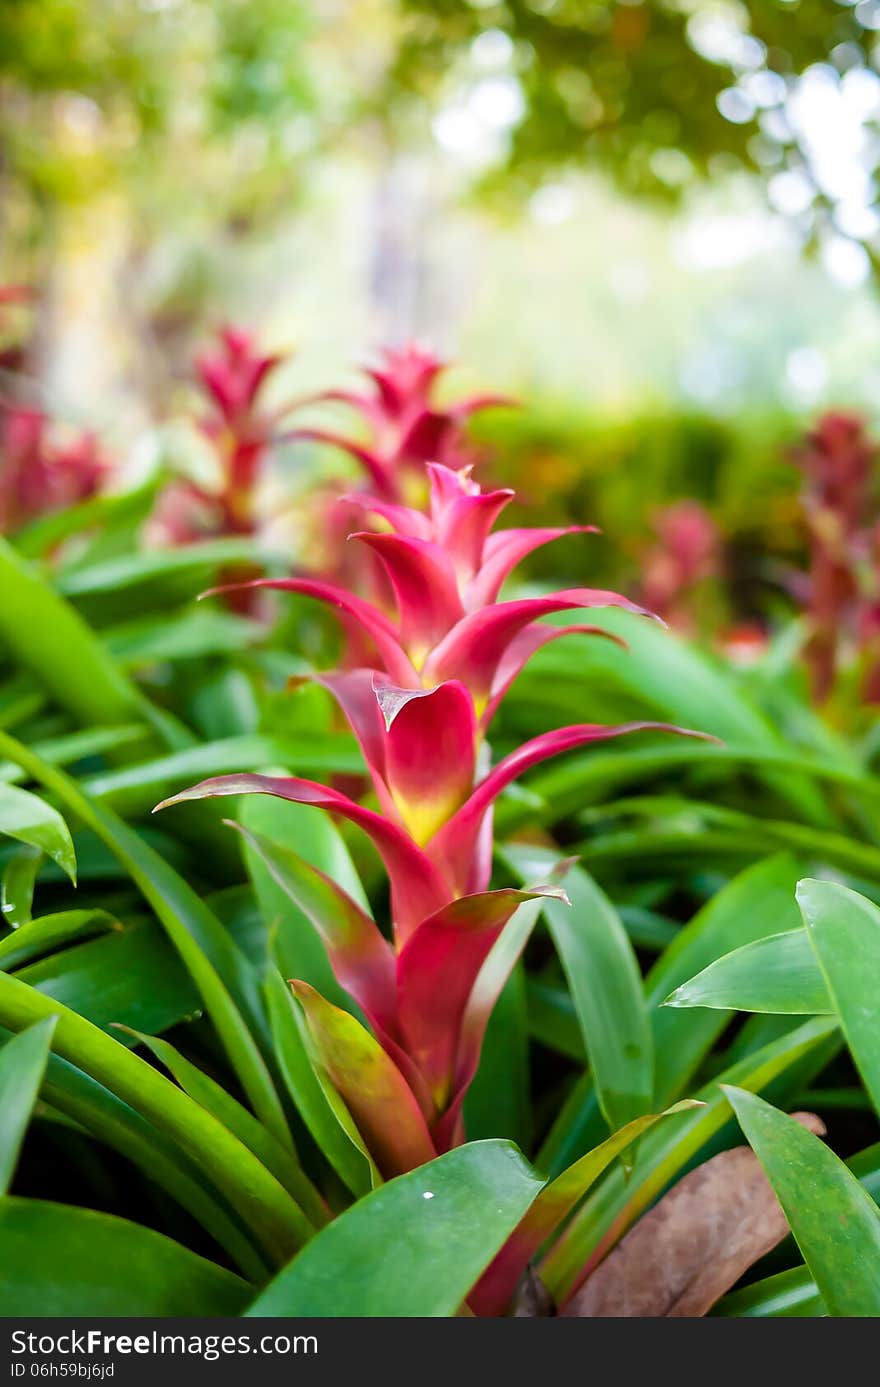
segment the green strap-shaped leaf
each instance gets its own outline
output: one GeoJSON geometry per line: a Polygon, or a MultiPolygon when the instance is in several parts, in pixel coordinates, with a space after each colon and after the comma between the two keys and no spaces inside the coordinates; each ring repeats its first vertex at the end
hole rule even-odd
{"type": "Polygon", "coordinates": [[[190,574],[201,569],[210,572],[237,560],[264,560],[265,556],[258,553],[254,538],[231,537],[204,541],[170,549],[149,550],[116,556],[91,565],[68,569],[59,576],[58,588],[67,595],[104,594],[171,575],[190,574]]]}
{"type": "Polygon", "coordinates": [[[757,1095],[732,1087],[723,1089],[783,1208],[794,1235],[830,1315],[880,1317],[880,1211],[852,1173],[821,1140],[757,1095]]]}
{"type": "Polygon", "coordinates": [[[794,859],[784,854],[762,860],[736,876],[694,916],[650,970],[645,985],[649,1003],[656,1008],[652,1017],[656,1059],[656,1106],[664,1106],[681,1096],[703,1058],[728,1023],[728,1018],[707,1012],[677,1012],[660,1006],[671,991],[722,955],[748,943],[788,928],[796,929],[800,922],[794,899],[799,870],[794,859]]]}
{"type": "Polygon", "coordinates": [[[15,761],[55,794],[106,843],[149,902],[195,982],[231,1062],[256,1113],[283,1143],[290,1143],[290,1135],[272,1079],[255,1037],[259,1035],[268,1051],[268,1027],[255,971],[199,896],[167,863],[109,809],[91,800],[67,774],[47,764],[15,740],[0,731],[0,753],[15,761]]]}
{"type": "Polygon", "coordinates": [[[664,1002],[665,1006],[679,1008],[702,1007],[714,1009],[800,1015],[833,1014],[835,1010],[807,932],[801,929],[770,936],[747,945],[722,957],[675,990],[664,1002]]]}
{"type": "MultiPolygon", "coordinates": [[[[725,885],[683,928],[647,974],[645,989],[654,1041],[655,1069],[654,1109],[663,1109],[687,1093],[693,1076],[730,1020],[725,1014],[709,1010],[674,1010],[661,1005],[670,992],[716,959],[739,946],[790,927],[797,930],[801,923],[794,897],[799,871],[795,860],[787,856],[774,856],[754,864],[725,885]]],[[[537,1160],[540,1167],[556,1174],[606,1135],[590,1075],[585,1077],[549,1133],[537,1160]]]]}
{"type": "Polygon", "coordinates": [[[233,1207],[241,1211],[268,1256],[278,1262],[304,1243],[313,1233],[312,1225],[290,1195],[241,1142],[216,1119],[156,1069],[79,1015],[14,977],[0,973],[0,1025],[17,1032],[39,1020],[57,1018],[53,1050],[97,1080],[179,1144],[200,1165],[233,1207]]]}
{"type": "Polygon", "coordinates": [[[37,559],[51,551],[72,535],[97,526],[107,527],[112,525],[115,537],[123,527],[127,539],[146,518],[153,505],[156,493],[162,481],[161,473],[157,471],[135,488],[125,492],[100,494],[40,517],[16,532],[15,549],[26,558],[37,559]]]}
{"type": "Polygon", "coordinates": [[[805,880],[798,884],[797,897],[809,938],[856,1065],[861,1074],[876,1111],[880,1113],[880,957],[880,909],[853,890],[830,881],[805,880]]]}
{"type": "MultiPolygon", "coordinates": [[[[363,765],[352,737],[339,733],[316,733],[307,738],[279,739],[256,734],[235,735],[179,749],[170,753],[133,764],[102,770],[83,779],[83,787],[90,795],[129,815],[149,811],[172,791],[192,780],[249,767],[272,765],[295,765],[299,774],[321,778],[335,772],[357,772],[363,765]]],[[[301,841],[300,833],[294,828],[294,841],[301,841]]],[[[273,831],[270,826],[269,836],[287,836],[273,831]]],[[[242,812],[243,821],[250,823],[249,815],[242,812]]],[[[303,834],[301,840],[308,842],[311,835],[303,834]]]]}
{"type": "Polygon", "coordinates": [[[513,1140],[523,1149],[530,1149],[532,1140],[531,1084],[526,979],[525,968],[520,961],[514,968],[489,1017],[480,1053],[478,1068],[464,1099],[465,1129],[470,1140],[500,1136],[513,1140]]]}
{"type": "MultiPolygon", "coordinates": [[[[512,710],[522,701],[533,707],[553,706],[562,721],[607,721],[619,715],[622,699],[633,717],[648,716],[710,733],[734,746],[770,751],[786,749],[768,721],[727,668],[706,656],[692,643],[680,639],[653,623],[618,608],[591,610],[590,621],[624,640],[625,649],[608,640],[581,641],[565,650],[563,641],[547,645],[538,653],[511,692],[512,710]]],[[[807,778],[790,772],[778,773],[770,766],[763,771],[763,778],[803,817],[821,817],[823,801],[807,778]]]]}
{"type": "Polygon", "coordinates": [[[68,1117],[99,1140],[134,1164],[151,1182],[169,1194],[225,1250],[244,1276],[261,1285],[270,1273],[271,1263],[261,1255],[238,1211],[228,1204],[197,1160],[125,1102],[80,1069],[56,1055],[50,1054],[40,1094],[50,1109],[68,1117]]]}
{"type": "MultiPolygon", "coordinates": [[[[120,749],[138,742],[143,742],[146,734],[143,726],[134,722],[118,727],[97,727],[36,741],[32,745],[33,752],[51,765],[63,766],[120,749]]],[[[26,780],[26,773],[17,763],[3,760],[0,764],[0,781],[11,784],[26,780]]],[[[7,724],[0,717],[0,727],[7,728],[7,724]]]]}
{"type": "MultiPolygon", "coordinates": [[[[654,1085],[653,1043],[638,964],[629,937],[612,904],[587,873],[575,866],[566,872],[563,885],[572,905],[549,900],[543,903],[543,913],[565,972],[595,1082],[598,1103],[611,1131],[650,1110],[654,1085]]],[[[506,846],[504,854],[521,879],[545,880],[559,860],[559,855],[537,849],[506,846]]]]}
{"type": "Polygon", "coordinates": [[[750,1284],[723,1297],[709,1313],[714,1317],[823,1317],[828,1313],[808,1268],[799,1266],[750,1284]]]}
{"type": "Polygon", "coordinates": [[[328,1211],[321,1198],[288,1148],[282,1146],[258,1120],[214,1079],[191,1062],[167,1041],[132,1030],[132,1035],[155,1055],[166,1067],[187,1094],[213,1115],[250,1150],[289,1192],[317,1227],[328,1221],[328,1211]]]}
{"type": "Polygon", "coordinates": [[[0,1200],[0,1317],[217,1316],[238,1314],[251,1291],[246,1282],[151,1229],[110,1215],[64,1205],[7,1196],[0,1200]]]}
{"type": "Polygon", "coordinates": [[[8,1041],[0,1051],[0,1196],[5,1195],[10,1186],[22,1141],[43,1079],[55,1024],[54,1018],[47,1018],[29,1027],[8,1041]]]}
{"type": "Polygon", "coordinates": [[[121,923],[102,909],[83,909],[60,912],[40,917],[20,926],[15,932],[0,939],[0,970],[11,971],[31,961],[89,936],[122,929],[121,923]]]}
{"type": "MultiPolygon", "coordinates": [[[[628,1179],[619,1168],[610,1169],[574,1215],[542,1261],[540,1274],[560,1304],[578,1288],[588,1271],[639,1216],[729,1122],[729,1104],[716,1082],[711,1082],[694,1096],[706,1106],[668,1118],[641,1137],[634,1169],[628,1179]]],[[[792,1032],[772,1041],[734,1065],[721,1076],[722,1080],[755,1090],[785,1091],[786,1087],[800,1087],[827,1062],[839,1044],[836,1022],[830,1018],[813,1018],[792,1032]]]]}
{"type": "Polygon", "coordinates": [[[541,1188],[541,1183],[511,1143],[496,1140],[470,1143],[382,1186],[335,1220],[314,1239],[312,1245],[285,1268],[247,1310],[247,1316],[453,1317],[484,1269],[519,1222],[541,1188]]]}
{"type": "Polygon", "coordinates": [[[21,666],[30,670],[58,704],[72,713],[84,726],[122,723],[140,714],[143,701],[133,685],[128,682],[97,637],[68,602],[51,588],[47,582],[0,537],[0,637],[21,666]]]}
{"type": "Polygon", "coordinates": [[[38,796],[14,786],[0,783],[0,832],[44,852],[56,862],[74,883],[76,879],[76,859],[70,832],[62,816],[38,796]]]}

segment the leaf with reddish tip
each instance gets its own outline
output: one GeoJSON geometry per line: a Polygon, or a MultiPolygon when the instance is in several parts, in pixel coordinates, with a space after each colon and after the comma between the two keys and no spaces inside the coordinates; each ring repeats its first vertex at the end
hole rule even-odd
{"type": "Polygon", "coordinates": [[[385,718],[385,779],[396,810],[413,839],[422,847],[465,801],[473,786],[476,764],[476,717],[471,694],[463,684],[453,680],[429,690],[405,690],[379,684],[374,695],[385,718]]]}
{"type": "Polygon", "coordinates": [[[305,1012],[308,1026],[321,1061],[351,1114],[382,1174],[387,1178],[403,1173],[432,1159],[437,1154],[418,1103],[402,1074],[374,1037],[351,1015],[327,1002],[308,984],[293,980],[291,985],[305,1012]]]}
{"type": "Polygon", "coordinates": [[[209,589],[200,595],[200,599],[258,588],[296,593],[319,600],[336,607],[360,626],[372,640],[381,656],[390,677],[405,685],[418,682],[416,672],[402,648],[396,627],[383,613],[366,601],[333,584],[311,579],[257,579],[245,583],[228,585],[209,589]]]}
{"type": "Polygon", "coordinates": [[[372,1024],[392,1035],[397,1031],[394,953],[370,916],[334,881],[318,868],[312,866],[291,849],[228,819],[228,824],[239,832],[261,859],[275,880],[313,924],[324,944],[339,983],[361,1006],[372,1024]]]}
{"type": "MultiPolygon", "coordinates": [[[[482,555],[483,561],[469,594],[469,605],[472,610],[494,602],[507,578],[520,561],[538,548],[568,535],[600,533],[596,526],[574,526],[546,528],[531,527],[506,529],[488,537],[482,555]]],[[[616,594],[597,592],[596,597],[617,598],[613,605],[631,606],[625,598],[619,598],[616,594]]],[[[609,602],[597,601],[587,605],[609,605],[609,602]]]]}
{"type": "Polygon", "coordinates": [[[329,674],[321,674],[314,676],[316,682],[329,691],[337,701],[357,739],[384,811],[394,817],[393,803],[387,785],[386,762],[386,729],[380,700],[375,687],[376,672],[372,669],[358,668],[329,674]]]}
{"type": "Polygon", "coordinates": [[[402,830],[376,812],[360,806],[340,792],[310,780],[244,773],[208,779],[160,803],[154,811],[188,800],[252,793],[273,795],[298,803],[309,804],[346,819],[360,827],[370,836],[386,867],[391,882],[393,911],[396,925],[405,934],[423,919],[447,903],[451,894],[443,879],[431,862],[402,830]]]}
{"type": "Polygon", "coordinates": [[[705,734],[660,723],[636,722],[621,725],[580,724],[554,730],[532,739],[498,763],[477,787],[463,806],[439,831],[428,845],[427,852],[432,862],[454,883],[464,889],[473,846],[485,814],[502,790],[525,771],[544,760],[579,746],[641,731],[658,731],[702,738],[705,734]]]}
{"type": "Polygon", "coordinates": [[[348,504],[356,507],[366,515],[375,515],[385,520],[396,533],[406,535],[427,541],[431,539],[431,526],[428,517],[422,512],[408,506],[361,493],[348,493],[339,498],[339,505],[348,504]]]}
{"type": "MultiPolygon", "coordinates": [[[[425,678],[435,681],[460,678],[471,690],[478,706],[484,705],[494,691],[498,670],[512,644],[541,617],[570,609],[601,604],[576,599],[577,594],[561,593],[542,598],[532,598],[486,606],[472,612],[457,623],[431,653],[425,664],[425,678]]],[[[533,651],[527,649],[510,680],[533,651]]],[[[553,627],[540,644],[552,638],[553,627]]]]}
{"type": "MultiPolygon", "coordinates": [[[[719,1153],[687,1174],[632,1228],[561,1311],[569,1317],[702,1317],[748,1268],[779,1243],[789,1231],[785,1215],[755,1155],[744,1145],[719,1153]]],[[[825,1126],[811,1113],[796,1114],[799,1124],[821,1135],[825,1126]]]]}
{"type": "Polygon", "coordinates": [[[598,626],[586,624],[555,626],[536,622],[527,626],[515,636],[507,647],[496,668],[491,687],[491,694],[480,722],[484,728],[488,727],[501,701],[514,681],[534,654],[548,644],[562,637],[572,635],[593,636],[608,640],[626,650],[626,642],[619,636],[598,626]]]}
{"type": "MultiPolygon", "coordinates": [[[[448,555],[438,546],[429,542],[394,534],[375,534],[361,532],[351,536],[374,550],[382,561],[394,590],[399,612],[400,643],[418,669],[428,653],[464,615],[454,571],[448,555]]],[[[396,680],[402,684],[416,681],[396,680]]]]}
{"type": "Polygon", "coordinates": [[[444,1106],[452,1087],[461,1023],[477,975],[501,932],[523,901],[550,896],[563,900],[568,899],[560,888],[542,886],[521,890],[509,888],[462,897],[421,923],[401,950],[397,960],[397,983],[399,1015],[408,1050],[424,1075],[440,1110],[444,1106]]]}
{"type": "MultiPolygon", "coordinates": [[[[460,1024],[452,1098],[444,1115],[434,1129],[435,1143],[444,1149],[461,1137],[461,1113],[464,1097],[477,1071],[489,1017],[527,943],[544,904],[543,898],[523,903],[511,918],[507,926],[499,933],[474,982],[460,1024]]],[[[547,874],[547,880],[556,886],[563,880],[574,859],[559,859],[547,874]]]]}
{"type": "Polygon", "coordinates": [[[498,1254],[469,1298],[469,1302],[476,1313],[486,1316],[503,1314],[509,1305],[527,1265],[612,1161],[641,1135],[662,1118],[701,1105],[688,1099],[659,1114],[646,1114],[627,1124],[576,1162],[543,1189],[513,1234],[498,1254]]]}

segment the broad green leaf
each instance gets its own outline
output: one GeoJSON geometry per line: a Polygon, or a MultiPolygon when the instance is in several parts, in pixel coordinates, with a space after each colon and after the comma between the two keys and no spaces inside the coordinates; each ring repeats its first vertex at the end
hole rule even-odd
{"type": "Polygon", "coordinates": [[[523,1216],[542,1186],[513,1145],[503,1141],[472,1142],[388,1183],[359,1202],[318,1234],[308,1249],[285,1268],[247,1310],[246,1316],[453,1317],[486,1267],[523,1216]]]}
{"type": "Polygon", "coordinates": [[[806,1015],[833,1014],[835,1010],[807,933],[801,928],[755,941],[722,957],[674,991],[663,1005],[677,1008],[704,1007],[713,1009],[806,1015]]]}
{"type": "Polygon", "coordinates": [[[870,1094],[876,1111],[880,1112],[880,971],[880,909],[855,891],[831,881],[805,880],[798,884],[797,897],[809,938],[856,1065],[870,1094]]]}
{"type": "Polygon", "coordinates": [[[7,1194],[13,1177],[20,1149],[39,1091],[45,1070],[55,1024],[54,1017],[36,1023],[6,1042],[0,1050],[0,1197],[7,1194]]]}
{"type": "Polygon", "coordinates": [[[539,1272],[560,1304],[576,1289],[588,1271],[687,1166],[712,1143],[729,1123],[729,1105],[719,1081],[769,1092],[783,1101],[786,1093],[800,1089],[829,1059],[839,1045],[836,1023],[831,1018],[815,1018],[738,1062],[693,1096],[706,1105],[689,1113],[672,1116],[641,1137],[634,1168],[628,1178],[617,1168],[611,1169],[577,1212],[544,1259],[539,1272]]]}
{"type": "Polygon", "coordinates": [[[268,1028],[262,1004],[256,972],[200,897],[173,869],[112,811],[90,799],[66,773],[48,765],[26,748],[0,731],[0,752],[18,763],[58,797],[109,847],[155,912],[197,986],[228,1055],[257,1114],[283,1142],[290,1138],[275,1088],[255,1037],[259,1036],[268,1047],[268,1028]]]}
{"type": "Polygon", "coordinates": [[[856,1178],[836,1155],[817,1137],[754,1094],[727,1085],[723,1088],[746,1136],[775,1191],[830,1316],[880,1316],[880,1212],[856,1178]]]}
{"type": "Polygon", "coordinates": [[[4,1249],[0,1270],[0,1317],[69,1317],[218,1316],[239,1314],[251,1291],[246,1282],[153,1230],[104,1213],[52,1203],[6,1196],[0,1202],[0,1243],[4,1249]]]}
{"type": "Polygon", "coordinates": [[[19,664],[31,671],[53,699],[85,725],[118,724],[138,716],[144,701],[128,682],[100,642],[76,611],[60,596],[0,536],[0,644],[8,647],[19,664]]]}
{"type": "Polygon", "coordinates": [[[196,1160],[234,1207],[247,1217],[254,1234],[273,1260],[281,1260],[308,1239],[313,1230],[306,1217],[282,1186],[220,1122],[150,1065],[82,1017],[14,977],[0,973],[0,1025],[16,1032],[48,1016],[58,1018],[53,1044],[54,1052],[82,1069],[175,1140],[196,1160]]]}
{"type": "Polygon", "coordinates": [[[0,784],[0,835],[5,834],[44,852],[57,863],[75,884],[76,878],[76,858],[69,829],[58,811],[34,794],[11,785],[0,784]]]}

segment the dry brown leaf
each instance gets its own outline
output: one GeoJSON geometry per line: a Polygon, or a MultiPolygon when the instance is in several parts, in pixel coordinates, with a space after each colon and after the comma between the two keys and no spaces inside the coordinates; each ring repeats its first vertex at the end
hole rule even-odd
{"type": "Polygon", "coordinates": [[[549,1291],[532,1267],[528,1267],[515,1297],[513,1308],[513,1317],[544,1317],[555,1316],[556,1312],[554,1301],[549,1291]]]}
{"type": "MultiPolygon", "coordinates": [[[[755,1154],[745,1145],[718,1154],[685,1176],[631,1229],[559,1313],[576,1317],[702,1317],[752,1264],[778,1244],[789,1231],[785,1216],[755,1154]]],[[[794,1118],[817,1135],[825,1135],[825,1126],[815,1114],[795,1113],[794,1118]]]]}

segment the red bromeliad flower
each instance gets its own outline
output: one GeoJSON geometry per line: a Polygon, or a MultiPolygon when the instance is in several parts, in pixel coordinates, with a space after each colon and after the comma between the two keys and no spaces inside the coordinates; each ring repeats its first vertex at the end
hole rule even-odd
{"type": "Polygon", "coordinates": [[[854,414],[834,411],[823,416],[793,456],[805,475],[803,502],[810,545],[810,569],[807,602],[811,633],[806,653],[815,699],[825,701],[833,689],[840,652],[847,640],[858,645],[861,635],[863,595],[863,572],[870,562],[871,538],[866,516],[869,482],[878,447],[868,438],[865,420],[854,414]]]}
{"type": "MultiPolygon", "coordinates": [[[[503,582],[521,557],[570,530],[518,529],[491,531],[512,492],[482,492],[465,471],[429,465],[430,505],[423,511],[374,497],[353,499],[392,527],[384,532],[362,531],[353,537],[379,555],[397,602],[395,619],[345,589],[309,579],[264,580],[241,586],[282,588],[330,602],[357,621],[376,649],[376,666],[317,676],[337,699],[361,746],[379,804],[377,811],[315,781],[244,774],[209,779],[168,801],[261,792],[325,810],[362,828],[373,841],[390,879],[393,943],[336,883],[290,852],[267,864],[320,932],[338,980],[368,1016],[374,1035],[300,981],[293,984],[307,1017],[321,1061],[349,1107],[383,1175],[398,1173],[463,1140],[461,1105],[476,1068],[487,1019],[526,938],[500,961],[491,951],[523,901],[558,891],[555,887],[490,891],[493,803],[515,778],[547,758],[589,743],[640,730],[680,731],[658,724],[574,725],[537,736],[490,768],[485,732],[497,704],[532,652],[566,631],[604,635],[587,626],[545,627],[538,618],[564,610],[613,605],[643,611],[618,594],[581,588],[509,603],[497,601],[503,582]]],[[[259,853],[260,839],[247,835],[259,853]]]]}
{"type": "Polygon", "coordinates": [[[258,483],[278,425],[286,410],[265,410],[260,398],[265,383],[284,358],[279,355],[262,355],[256,348],[252,335],[240,328],[228,327],[220,330],[220,347],[204,354],[196,360],[196,370],[209,402],[209,411],[200,421],[200,429],[213,444],[219,464],[218,484],[210,488],[185,479],[174,481],[161,496],[156,517],[156,528],[165,539],[177,545],[201,538],[252,534],[259,524],[256,506],[258,483]]]}
{"type": "Polygon", "coordinates": [[[421,500],[424,484],[424,464],[437,461],[457,470],[473,460],[472,452],[464,436],[462,427],[474,414],[489,407],[513,404],[507,397],[492,394],[473,396],[442,408],[433,402],[434,385],[446,366],[437,356],[412,342],[399,348],[385,349],[380,366],[365,369],[373,388],[368,392],[329,390],[321,393],[312,400],[338,401],[354,407],[363,417],[370,431],[367,443],[333,431],[310,428],[296,430],[290,437],[326,442],[344,450],[358,462],[369,477],[376,495],[387,500],[411,499],[413,490],[421,500]]]}
{"type": "Polygon", "coordinates": [[[690,627],[692,622],[688,607],[688,599],[694,588],[706,579],[717,576],[720,569],[720,538],[716,524],[704,506],[694,499],[685,499],[667,506],[653,517],[657,541],[643,559],[642,597],[648,607],[678,627],[690,627]]]}
{"type": "Polygon", "coordinates": [[[42,515],[87,499],[99,490],[108,470],[94,434],[86,432],[65,445],[52,444],[47,435],[47,417],[40,411],[15,407],[4,412],[0,434],[0,532],[11,532],[42,515]]]}
{"type": "Polygon", "coordinates": [[[359,529],[349,537],[375,555],[392,593],[396,609],[395,617],[339,585],[309,578],[258,580],[256,586],[300,593],[333,605],[369,639],[376,669],[400,689],[429,691],[444,681],[460,680],[472,695],[479,731],[484,732],[501,698],[532,654],[548,642],[569,633],[615,638],[591,625],[546,626],[538,619],[558,612],[616,605],[647,616],[651,614],[619,593],[581,588],[513,601],[498,601],[501,589],[516,565],[536,548],[567,535],[592,532],[594,527],[518,528],[491,532],[494,522],[515,494],[508,489],[484,493],[465,470],[457,472],[438,464],[428,464],[430,502],[427,512],[370,497],[348,498],[366,513],[376,513],[392,528],[382,533],[359,529]]]}

